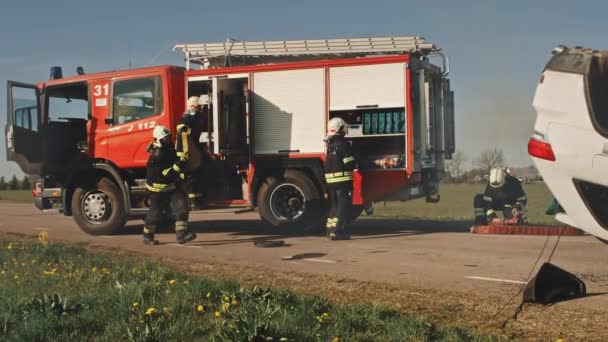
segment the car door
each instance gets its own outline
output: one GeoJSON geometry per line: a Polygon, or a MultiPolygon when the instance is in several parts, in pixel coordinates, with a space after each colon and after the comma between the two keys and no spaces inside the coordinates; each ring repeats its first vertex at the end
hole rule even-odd
{"type": "Polygon", "coordinates": [[[6,146],[7,160],[16,162],[24,173],[29,174],[38,174],[40,171],[40,166],[42,159],[42,136],[40,132],[41,128],[40,89],[35,85],[12,81],[8,81],[7,86],[7,122],[5,128],[6,146]]]}
{"type": "Polygon", "coordinates": [[[146,150],[148,145],[152,140],[152,131],[155,126],[162,124],[171,129],[168,114],[165,109],[165,90],[163,84],[163,77],[159,74],[141,75],[130,76],[113,79],[111,85],[111,98],[109,102],[109,117],[106,121],[109,125],[106,137],[109,159],[120,168],[133,168],[144,167],[149,156],[146,150]]]}

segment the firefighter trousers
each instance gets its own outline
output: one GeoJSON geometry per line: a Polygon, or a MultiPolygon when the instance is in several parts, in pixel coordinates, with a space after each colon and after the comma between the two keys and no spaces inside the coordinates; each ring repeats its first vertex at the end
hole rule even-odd
{"type": "Polygon", "coordinates": [[[327,233],[339,233],[346,234],[345,227],[349,210],[352,204],[351,193],[352,195],[352,187],[343,186],[339,187],[333,187],[329,186],[329,195],[330,209],[326,224],[327,233]]]}
{"type": "MultiPolygon", "coordinates": [[[[515,206],[510,204],[500,203],[496,201],[490,199],[486,199],[485,194],[477,194],[474,198],[475,225],[486,225],[489,223],[487,218],[491,217],[496,216],[496,212],[502,212],[504,219],[509,220],[513,218],[513,210],[515,206]]],[[[522,211],[518,221],[521,223],[526,223],[527,221],[525,207],[521,208],[518,208],[522,211]]]]}
{"type": "Polygon", "coordinates": [[[187,194],[179,187],[173,191],[163,192],[149,192],[150,202],[150,208],[144,220],[145,224],[144,230],[144,234],[154,234],[159,226],[164,222],[171,219],[175,220],[175,231],[178,232],[187,230],[187,223],[189,215],[189,208],[187,194]]]}

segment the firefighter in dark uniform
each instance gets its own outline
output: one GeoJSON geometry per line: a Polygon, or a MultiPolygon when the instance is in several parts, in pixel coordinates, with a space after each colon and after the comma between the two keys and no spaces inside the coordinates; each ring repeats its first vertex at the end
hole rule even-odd
{"type": "Polygon", "coordinates": [[[490,172],[489,182],[483,194],[476,195],[474,199],[475,217],[475,225],[500,224],[527,224],[526,208],[527,198],[520,181],[516,178],[510,175],[507,171],[502,168],[493,168],[490,172]],[[498,217],[497,212],[503,212],[503,219],[498,217]]]}
{"type": "Polygon", "coordinates": [[[189,213],[187,196],[180,186],[185,178],[180,161],[176,156],[176,152],[170,141],[170,132],[165,126],[156,126],[153,131],[154,140],[147,149],[151,154],[147,163],[146,178],[146,187],[148,191],[150,200],[150,208],[145,218],[144,237],[144,244],[149,245],[159,244],[154,238],[157,227],[166,219],[164,215],[170,210],[175,220],[176,241],[181,244],[196,239],[196,234],[188,230],[187,224],[189,213]]]}
{"type": "Polygon", "coordinates": [[[200,103],[200,97],[193,96],[188,99],[187,105],[187,109],[177,126],[177,132],[176,147],[177,155],[184,166],[184,170],[186,177],[184,184],[185,189],[187,192],[190,209],[196,209],[200,208],[200,202],[202,195],[199,190],[200,184],[201,169],[203,162],[203,152],[201,144],[199,142],[203,126],[202,107],[200,103]]]}
{"type": "Polygon", "coordinates": [[[327,220],[326,227],[328,236],[332,240],[349,240],[350,236],[345,228],[348,213],[352,204],[353,176],[353,171],[356,167],[356,162],[351,150],[351,147],[344,137],[346,133],[346,122],[340,118],[332,118],[328,124],[328,132],[326,154],[324,164],[325,174],[325,178],[329,194],[330,210],[327,220]]]}

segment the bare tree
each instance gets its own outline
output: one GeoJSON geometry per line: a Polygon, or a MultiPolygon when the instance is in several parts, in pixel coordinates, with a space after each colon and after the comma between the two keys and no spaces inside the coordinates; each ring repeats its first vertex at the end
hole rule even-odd
{"type": "Polygon", "coordinates": [[[451,176],[456,180],[460,180],[462,175],[462,171],[463,166],[468,159],[464,153],[460,149],[452,155],[452,159],[447,163],[447,169],[451,176]]]}
{"type": "Polygon", "coordinates": [[[496,167],[500,167],[504,165],[504,155],[502,150],[497,148],[489,149],[484,150],[478,158],[474,162],[477,167],[483,170],[486,174],[489,173],[492,168],[496,167]]]}

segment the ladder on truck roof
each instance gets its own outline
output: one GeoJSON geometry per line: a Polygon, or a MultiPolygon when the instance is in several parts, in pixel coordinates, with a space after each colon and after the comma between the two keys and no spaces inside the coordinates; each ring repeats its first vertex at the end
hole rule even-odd
{"type": "Polygon", "coordinates": [[[181,49],[185,56],[186,68],[190,69],[192,64],[198,64],[203,69],[207,68],[243,65],[250,65],[294,61],[355,57],[362,57],[374,55],[402,54],[407,53],[419,53],[423,55],[434,53],[440,54],[440,49],[420,36],[397,36],[393,37],[346,38],[305,40],[275,41],[242,42],[232,39],[228,39],[223,43],[176,44],[172,50],[181,49]]]}

